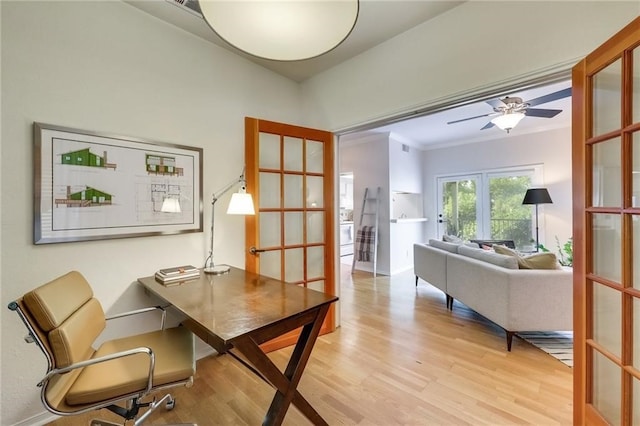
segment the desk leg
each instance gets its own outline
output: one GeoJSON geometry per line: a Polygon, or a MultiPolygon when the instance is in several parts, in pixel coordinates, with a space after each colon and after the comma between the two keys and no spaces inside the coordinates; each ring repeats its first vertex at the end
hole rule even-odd
{"type": "Polygon", "coordinates": [[[287,366],[283,374],[260,348],[256,342],[251,336],[247,336],[235,342],[234,345],[277,391],[262,425],[280,425],[283,421],[289,405],[293,403],[314,425],[328,425],[325,421],[301,394],[297,391],[297,387],[307,363],[330,305],[324,305],[319,307],[313,321],[304,325],[287,366]]]}

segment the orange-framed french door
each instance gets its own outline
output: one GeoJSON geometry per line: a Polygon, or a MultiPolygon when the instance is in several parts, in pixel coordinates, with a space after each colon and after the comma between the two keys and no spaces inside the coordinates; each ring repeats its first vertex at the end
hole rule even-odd
{"type": "Polygon", "coordinates": [[[640,424],[640,16],[573,68],[573,192],[574,214],[574,424],[601,425],[607,424],[628,426],[640,424]]]}
{"type": "MultiPolygon", "coordinates": [[[[246,217],[246,247],[255,249],[247,251],[245,265],[249,271],[331,294],[335,294],[335,254],[334,162],[333,133],[325,131],[246,117],[245,122],[245,154],[247,190],[253,194],[256,207],[256,215],[246,217]]],[[[263,349],[272,350],[295,343],[298,333],[291,333],[283,338],[263,344],[263,349]]],[[[335,308],[332,304],[320,333],[326,333],[335,330],[335,308]]]]}

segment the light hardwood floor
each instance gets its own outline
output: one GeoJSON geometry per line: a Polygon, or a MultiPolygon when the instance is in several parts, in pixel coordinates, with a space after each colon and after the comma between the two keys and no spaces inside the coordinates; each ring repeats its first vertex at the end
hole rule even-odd
{"type": "MultiPolygon", "coordinates": [[[[331,425],[570,425],[572,421],[572,369],[520,339],[514,339],[512,352],[506,352],[505,332],[456,301],[453,312],[446,311],[444,294],[422,281],[415,288],[412,271],[391,277],[375,277],[361,272],[351,275],[349,266],[343,265],[340,304],[342,326],[337,331],[319,338],[298,389],[331,425]]],[[[176,408],[170,412],[160,408],[147,423],[156,424],[195,422],[200,426],[219,425],[260,425],[273,395],[272,389],[228,356],[212,356],[198,361],[194,387],[175,389],[176,408]]],[[[103,410],[94,414],[57,420],[50,425],[85,425],[94,417],[116,420],[116,416],[103,410]]],[[[307,421],[292,405],[287,414],[284,425],[306,425],[307,421]]],[[[270,354],[277,364],[283,366],[290,352],[289,348],[270,354]]]]}

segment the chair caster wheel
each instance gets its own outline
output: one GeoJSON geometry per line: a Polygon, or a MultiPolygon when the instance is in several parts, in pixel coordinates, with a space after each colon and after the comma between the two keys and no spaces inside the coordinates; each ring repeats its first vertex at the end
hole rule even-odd
{"type": "Polygon", "coordinates": [[[170,399],[166,404],[166,410],[168,410],[169,411],[174,409],[175,405],[175,399],[170,399]]]}

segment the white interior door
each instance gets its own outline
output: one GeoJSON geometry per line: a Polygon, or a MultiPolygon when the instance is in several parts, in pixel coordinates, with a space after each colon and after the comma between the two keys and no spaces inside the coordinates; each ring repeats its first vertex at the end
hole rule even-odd
{"type": "Polygon", "coordinates": [[[438,236],[447,235],[455,235],[466,240],[477,238],[480,232],[479,226],[483,223],[482,218],[482,203],[480,179],[480,175],[473,174],[438,178],[437,184],[438,190],[438,236]]]}

